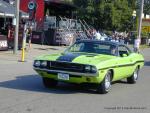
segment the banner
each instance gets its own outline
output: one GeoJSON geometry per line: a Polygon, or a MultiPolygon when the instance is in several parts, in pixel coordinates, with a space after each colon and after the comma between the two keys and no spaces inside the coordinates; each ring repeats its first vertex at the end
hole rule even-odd
{"type": "Polygon", "coordinates": [[[149,33],[150,33],[150,19],[142,19],[142,32],[149,33]]]}
{"type": "Polygon", "coordinates": [[[142,26],[142,32],[150,33],[150,26],[142,26]]]}

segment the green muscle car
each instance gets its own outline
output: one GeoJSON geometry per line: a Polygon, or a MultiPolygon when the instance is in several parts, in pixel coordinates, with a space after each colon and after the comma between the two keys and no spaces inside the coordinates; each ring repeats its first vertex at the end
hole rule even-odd
{"type": "Polygon", "coordinates": [[[36,58],[33,65],[34,69],[43,79],[43,83],[45,87],[53,87],[57,85],[59,81],[81,84],[83,83],[88,84],[94,84],[96,89],[98,93],[102,93],[102,94],[110,92],[111,84],[113,81],[117,81],[126,78],[128,83],[136,83],[136,82],[138,78],[139,70],[143,67],[144,63],[144,59],[142,55],[139,53],[135,53],[130,50],[126,45],[114,42],[109,41],[87,40],[80,40],[76,42],[62,53],[58,54],[53,54],[43,55],[36,58]]]}

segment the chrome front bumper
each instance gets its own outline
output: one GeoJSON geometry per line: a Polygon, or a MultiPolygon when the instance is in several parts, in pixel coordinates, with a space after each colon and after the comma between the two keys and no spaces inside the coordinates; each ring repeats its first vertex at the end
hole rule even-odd
{"type": "Polygon", "coordinates": [[[98,73],[93,73],[95,74],[91,73],[93,74],[89,73],[85,73],[75,72],[66,71],[58,70],[51,70],[42,68],[34,67],[34,70],[47,72],[50,73],[66,73],[71,75],[82,76],[87,76],[94,77],[98,76],[98,73]]]}

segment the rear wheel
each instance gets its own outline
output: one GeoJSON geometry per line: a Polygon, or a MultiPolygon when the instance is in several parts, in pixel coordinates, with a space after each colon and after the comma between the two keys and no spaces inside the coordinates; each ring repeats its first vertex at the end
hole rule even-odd
{"type": "Polygon", "coordinates": [[[43,79],[43,83],[46,88],[49,88],[54,87],[58,84],[58,80],[57,82],[56,80],[44,77],[41,79],[43,79]]]}
{"type": "Polygon", "coordinates": [[[104,80],[100,83],[97,89],[97,92],[101,94],[105,94],[109,92],[111,88],[111,78],[112,74],[111,71],[108,71],[106,75],[105,76],[104,80]]]}
{"type": "Polygon", "coordinates": [[[138,79],[139,72],[139,68],[137,67],[132,75],[133,76],[128,77],[127,80],[128,83],[132,84],[136,83],[136,82],[138,79]]]}

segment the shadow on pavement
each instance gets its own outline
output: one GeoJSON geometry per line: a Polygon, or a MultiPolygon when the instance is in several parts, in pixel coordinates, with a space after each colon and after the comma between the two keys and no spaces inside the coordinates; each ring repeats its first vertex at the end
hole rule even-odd
{"type": "Polygon", "coordinates": [[[49,50],[60,50],[56,48],[35,48],[35,49],[48,51],[49,50]]]}
{"type": "Polygon", "coordinates": [[[19,76],[15,78],[17,79],[6,81],[0,82],[0,87],[7,88],[15,89],[20,90],[24,90],[38,92],[50,93],[59,94],[68,94],[77,93],[81,93],[96,94],[96,91],[91,90],[87,89],[85,88],[87,87],[82,87],[81,85],[73,84],[59,83],[57,87],[53,88],[51,88],[49,89],[44,87],[42,81],[40,77],[36,75],[26,75],[24,76],[19,76]]]}
{"type": "Polygon", "coordinates": [[[111,84],[119,84],[117,83],[122,84],[128,84],[126,85],[130,84],[126,82],[128,81],[122,80],[118,80],[120,81],[116,81],[111,84]]]}

